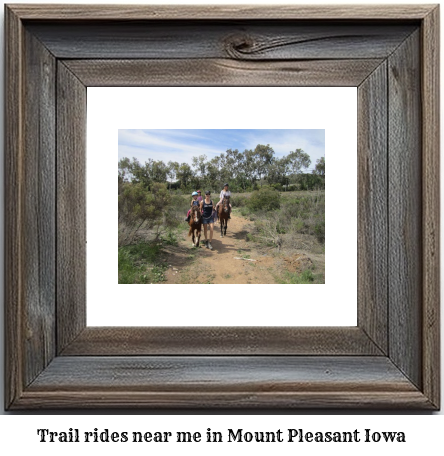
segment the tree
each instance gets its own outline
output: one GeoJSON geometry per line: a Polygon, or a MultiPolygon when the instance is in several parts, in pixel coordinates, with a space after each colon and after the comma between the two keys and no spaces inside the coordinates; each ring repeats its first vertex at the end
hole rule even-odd
{"type": "Polygon", "coordinates": [[[275,183],[279,183],[283,185],[287,184],[287,177],[289,170],[289,160],[285,156],[279,159],[274,159],[272,163],[269,165],[268,174],[268,183],[272,184],[275,183]]]}
{"type": "Polygon", "coordinates": [[[245,153],[242,153],[237,150],[228,149],[226,152],[226,167],[230,173],[230,181],[234,181],[238,185],[244,190],[245,190],[248,183],[247,175],[245,171],[246,159],[245,153]]]}
{"type": "Polygon", "coordinates": [[[193,173],[191,167],[186,163],[182,163],[179,167],[177,171],[177,176],[181,183],[181,187],[186,188],[190,182],[191,178],[193,177],[193,173]]]}
{"type": "Polygon", "coordinates": [[[176,180],[177,173],[179,168],[179,163],[177,162],[169,161],[167,165],[167,176],[169,184],[169,188],[171,191],[171,183],[176,180]]]}
{"type": "MultiPolygon", "coordinates": [[[[301,149],[297,149],[280,158],[275,158],[273,148],[269,145],[258,144],[254,150],[245,150],[241,152],[236,149],[229,149],[210,160],[204,155],[193,157],[191,165],[186,163],[170,162],[166,164],[160,160],[148,159],[143,165],[136,159],[122,158],[119,162],[119,185],[125,182],[142,183],[145,188],[150,189],[153,183],[158,182],[168,183],[170,191],[173,186],[188,190],[192,187],[197,188],[206,187],[210,189],[220,188],[227,181],[233,190],[238,189],[247,190],[248,186],[257,187],[256,181],[261,180],[261,187],[266,178],[269,184],[279,184],[288,186],[290,182],[296,182],[298,175],[311,165],[310,156],[301,149]]],[[[317,161],[313,175],[325,176],[325,159],[323,157],[317,161]]]]}
{"type": "Polygon", "coordinates": [[[150,166],[149,170],[149,174],[152,182],[154,182],[161,183],[166,182],[167,178],[168,170],[167,165],[162,161],[158,161],[150,160],[149,165],[150,166]]]}
{"type": "Polygon", "coordinates": [[[143,165],[139,161],[137,158],[130,159],[125,157],[119,161],[119,175],[121,175],[124,181],[136,183],[141,183],[144,187],[149,188],[151,183],[150,170],[150,160],[143,165]]]}
{"type": "Polygon", "coordinates": [[[322,157],[316,161],[315,169],[314,169],[312,173],[315,174],[322,176],[325,176],[325,157],[322,157]]]}
{"type": "Polygon", "coordinates": [[[220,172],[218,186],[221,186],[231,178],[232,174],[230,169],[229,168],[229,163],[225,154],[222,152],[219,156],[219,174],[220,172]]]}
{"type": "MultiPolygon", "coordinates": [[[[254,151],[254,160],[256,171],[259,176],[259,180],[261,181],[262,177],[268,175],[268,169],[273,160],[274,155],[274,151],[272,147],[268,144],[266,146],[258,144],[254,151]]],[[[262,181],[261,184],[262,187],[262,181]]]]}
{"type": "Polygon", "coordinates": [[[289,184],[289,177],[291,170],[291,161],[289,157],[285,156],[281,158],[280,163],[283,180],[282,184],[286,186],[285,188],[287,189],[289,184]]]}
{"type": "Polygon", "coordinates": [[[219,163],[219,157],[214,157],[211,161],[207,163],[207,178],[205,183],[207,186],[207,188],[216,187],[220,176],[219,163]]]}
{"type": "Polygon", "coordinates": [[[254,182],[256,177],[256,172],[255,155],[252,149],[249,150],[245,150],[243,154],[245,158],[244,157],[243,168],[243,172],[252,186],[254,182]]]}
{"type": "Polygon", "coordinates": [[[194,189],[196,189],[202,186],[207,180],[207,169],[208,165],[207,160],[207,155],[201,155],[198,157],[193,157],[192,160],[193,172],[193,176],[191,180],[194,189]]]}
{"type": "Polygon", "coordinates": [[[321,189],[325,188],[325,180],[323,176],[318,175],[311,173],[312,174],[305,173],[307,174],[301,173],[303,174],[298,175],[299,190],[310,190],[321,189]]]}
{"type": "Polygon", "coordinates": [[[289,170],[295,180],[297,175],[301,173],[302,168],[306,169],[310,166],[311,160],[308,154],[301,149],[296,149],[293,153],[292,151],[287,155],[289,170]]]}
{"type": "Polygon", "coordinates": [[[201,177],[199,178],[204,178],[206,174],[207,162],[207,156],[205,155],[201,155],[198,157],[193,157],[192,160],[192,164],[194,169],[195,175],[201,177]]]}
{"type": "Polygon", "coordinates": [[[130,170],[131,166],[131,162],[129,158],[125,157],[118,161],[118,168],[119,182],[123,182],[131,180],[131,172],[130,170]]]}

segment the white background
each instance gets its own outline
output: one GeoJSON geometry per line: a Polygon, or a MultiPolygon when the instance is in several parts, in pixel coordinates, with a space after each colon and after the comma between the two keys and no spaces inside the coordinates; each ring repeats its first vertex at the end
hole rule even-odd
{"type": "MultiPolygon", "coordinates": [[[[364,455],[384,454],[391,455],[397,450],[406,453],[438,452],[442,446],[443,412],[434,413],[441,416],[424,416],[414,413],[410,416],[392,416],[388,415],[374,416],[357,412],[356,416],[342,415],[317,415],[318,411],[311,412],[317,416],[299,416],[299,411],[288,411],[289,415],[238,416],[231,414],[227,415],[199,416],[153,416],[152,412],[140,412],[149,416],[134,415],[129,417],[114,416],[79,416],[74,414],[66,416],[53,415],[37,416],[2,416],[0,420],[0,446],[6,451],[13,451],[19,454],[43,452],[48,455],[53,454],[59,455],[61,447],[67,455],[78,455],[80,449],[85,454],[97,454],[97,449],[105,450],[109,453],[121,454],[122,447],[116,446],[117,451],[111,450],[111,446],[89,447],[93,449],[86,452],[86,446],[69,445],[42,446],[35,441],[37,427],[89,427],[93,426],[115,428],[151,429],[168,427],[172,429],[184,428],[200,430],[209,426],[213,429],[235,427],[263,427],[268,429],[278,427],[287,428],[296,427],[333,428],[341,431],[367,427],[404,430],[410,436],[407,444],[360,444],[335,445],[303,446],[304,451],[309,449],[316,454],[325,454],[356,455],[357,448],[364,455]]],[[[254,448],[265,454],[278,450],[280,454],[306,454],[300,446],[285,445],[286,447],[264,446],[254,448]]],[[[138,448],[131,447],[132,454],[177,454],[178,447],[160,448],[153,449],[144,445],[138,448]]],[[[236,446],[225,445],[217,448],[211,448],[211,454],[226,454],[236,449],[238,453],[248,451],[248,445],[236,446]]],[[[209,455],[208,446],[193,445],[187,448],[180,446],[180,452],[209,455]]],[[[3,403],[3,350],[0,350],[0,402],[3,403]]],[[[4,341],[3,324],[3,312],[0,312],[0,344],[4,341]]],[[[1,217],[3,218],[3,186],[0,186],[1,217]]],[[[314,0],[309,3],[327,4],[336,3],[326,0],[314,0]]],[[[393,3],[430,3],[428,2],[401,0],[393,3]]],[[[242,3],[260,4],[265,2],[243,0],[242,3]]],[[[3,290],[4,270],[0,274],[0,283],[3,290]]],[[[3,141],[3,122],[0,122],[0,131],[3,141]]],[[[3,253],[3,237],[0,237],[0,248],[3,253]]],[[[444,391],[444,375],[442,375],[441,391],[444,391]]],[[[441,327],[444,328],[443,320],[444,312],[441,312],[441,327]]],[[[95,0],[95,3],[112,3],[109,1],[95,0]]],[[[211,3],[208,1],[200,2],[196,0],[186,3],[211,3]]],[[[169,2],[152,0],[151,3],[167,3],[169,2]]],[[[366,3],[380,3],[380,1],[367,0],[366,3]]],[[[3,87],[4,76],[2,68],[1,85],[3,87]]],[[[341,0],[341,4],[357,2],[341,0]]],[[[444,343],[442,343],[441,356],[443,360],[444,343]]],[[[223,4],[240,2],[218,1],[223,4]]],[[[281,0],[280,3],[298,3],[281,0]]],[[[0,167],[3,167],[3,159],[0,159],[0,167]]],[[[59,0],[52,3],[63,3],[59,0]]],[[[23,3],[38,3],[27,1],[23,3]]],[[[440,201],[444,201],[443,194],[440,201]]],[[[3,45],[0,51],[3,54],[3,45]]]]}
{"type": "Polygon", "coordinates": [[[357,89],[353,87],[329,88],[255,87],[203,87],[97,88],[88,88],[87,200],[87,326],[345,326],[357,326],[357,89]],[[170,284],[118,285],[117,250],[117,179],[118,129],[144,129],[242,128],[251,129],[325,129],[326,148],[325,153],[329,171],[326,176],[326,283],[311,285],[204,285],[199,287],[201,299],[191,302],[185,299],[194,285],[170,284]],[[223,302],[215,297],[227,294],[223,302]],[[274,115],[264,115],[264,105],[267,111],[274,115]]]}

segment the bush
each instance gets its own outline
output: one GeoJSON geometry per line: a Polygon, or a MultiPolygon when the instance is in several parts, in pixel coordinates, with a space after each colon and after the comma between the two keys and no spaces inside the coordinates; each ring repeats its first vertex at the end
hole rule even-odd
{"type": "Polygon", "coordinates": [[[282,283],[291,284],[311,284],[315,283],[315,276],[314,276],[312,271],[308,269],[307,269],[300,273],[291,273],[287,271],[284,275],[282,282],[282,283]]]}
{"type": "Polygon", "coordinates": [[[316,209],[315,205],[315,201],[310,197],[299,197],[289,201],[284,205],[283,210],[284,214],[288,217],[293,218],[298,218],[307,219],[316,209]]]}
{"type": "Polygon", "coordinates": [[[142,183],[123,183],[119,190],[118,205],[119,224],[125,227],[125,230],[119,230],[119,245],[128,244],[132,243],[138,232],[142,227],[150,229],[155,228],[159,229],[163,225],[170,226],[174,222],[169,216],[169,209],[171,202],[171,196],[165,184],[155,183],[151,185],[151,189],[147,190],[142,183]]]}
{"type": "Polygon", "coordinates": [[[268,211],[278,209],[280,208],[280,193],[273,188],[269,187],[265,187],[253,192],[248,202],[247,203],[247,207],[252,211],[256,211],[261,210],[268,211]]]}
{"type": "Polygon", "coordinates": [[[324,243],[325,241],[325,219],[324,219],[317,222],[314,227],[314,232],[317,238],[320,243],[324,243]]]}
{"type": "Polygon", "coordinates": [[[281,183],[273,183],[275,184],[271,184],[271,188],[272,187],[278,191],[282,191],[283,188],[281,183]]]}
{"type": "MultiPolygon", "coordinates": [[[[271,212],[259,214],[258,218],[255,224],[256,228],[261,235],[259,238],[267,242],[271,239],[277,246],[280,241],[283,246],[301,249],[310,250],[314,243],[324,245],[325,241],[325,195],[321,194],[295,195],[282,193],[280,201],[281,207],[279,210],[271,212]]],[[[246,208],[242,208],[241,213],[247,210],[246,208]]],[[[250,212],[254,215],[254,210],[250,212]]]]}
{"type": "Polygon", "coordinates": [[[160,236],[160,239],[162,243],[168,245],[172,245],[176,246],[178,243],[176,233],[170,230],[168,230],[166,234],[160,236]]]}
{"type": "Polygon", "coordinates": [[[169,210],[169,214],[170,214],[179,221],[183,219],[183,218],[190,206],[191,197],[187,195],[173,195],[171,203],[169,210]]]}
{"type": "Polygon", "coordinates": [[[246,206],[249,199],[245,196],[241,195],[236,195],[236,196],[232,201],[232,206],[235,207],[244,207],[246,206]]]}
{"type": "Polygon", "coordinates": [[[119,284],[142,284],[163,282],[165,278],[166,265],[159,263],[160,246],[150,243],[140,243],[118,248],[118,276],[119,284]]]}

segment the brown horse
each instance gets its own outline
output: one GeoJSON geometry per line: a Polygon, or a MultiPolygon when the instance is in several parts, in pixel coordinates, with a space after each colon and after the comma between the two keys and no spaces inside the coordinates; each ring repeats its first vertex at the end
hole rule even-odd
{"type": "Polygon", "coordinates": [[[199,247],[201,232],[202,221],[201,214],[200,210],[198,206],[192,206],[190,216],[189,227],[190,225],[188,236],[192,236],[193,246],[199,247]]]}
{"type": "Polygon", "coordinates": [[[230,206],[230,197],[224,196],[224,197],[221,204],[219,205],[218,212],[219,222],[220,220],[221,237],[226,236],[228,219],[229,215],[230,206]]]}

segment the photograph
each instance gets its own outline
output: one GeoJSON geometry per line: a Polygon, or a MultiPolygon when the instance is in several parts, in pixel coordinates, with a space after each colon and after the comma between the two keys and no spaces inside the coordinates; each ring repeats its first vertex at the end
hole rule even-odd
{"type": "Polygon", "coordinates": [[[118,284],[325,284],[325,130],[321,129],[146,129],[118,129],[118,284]]]}

